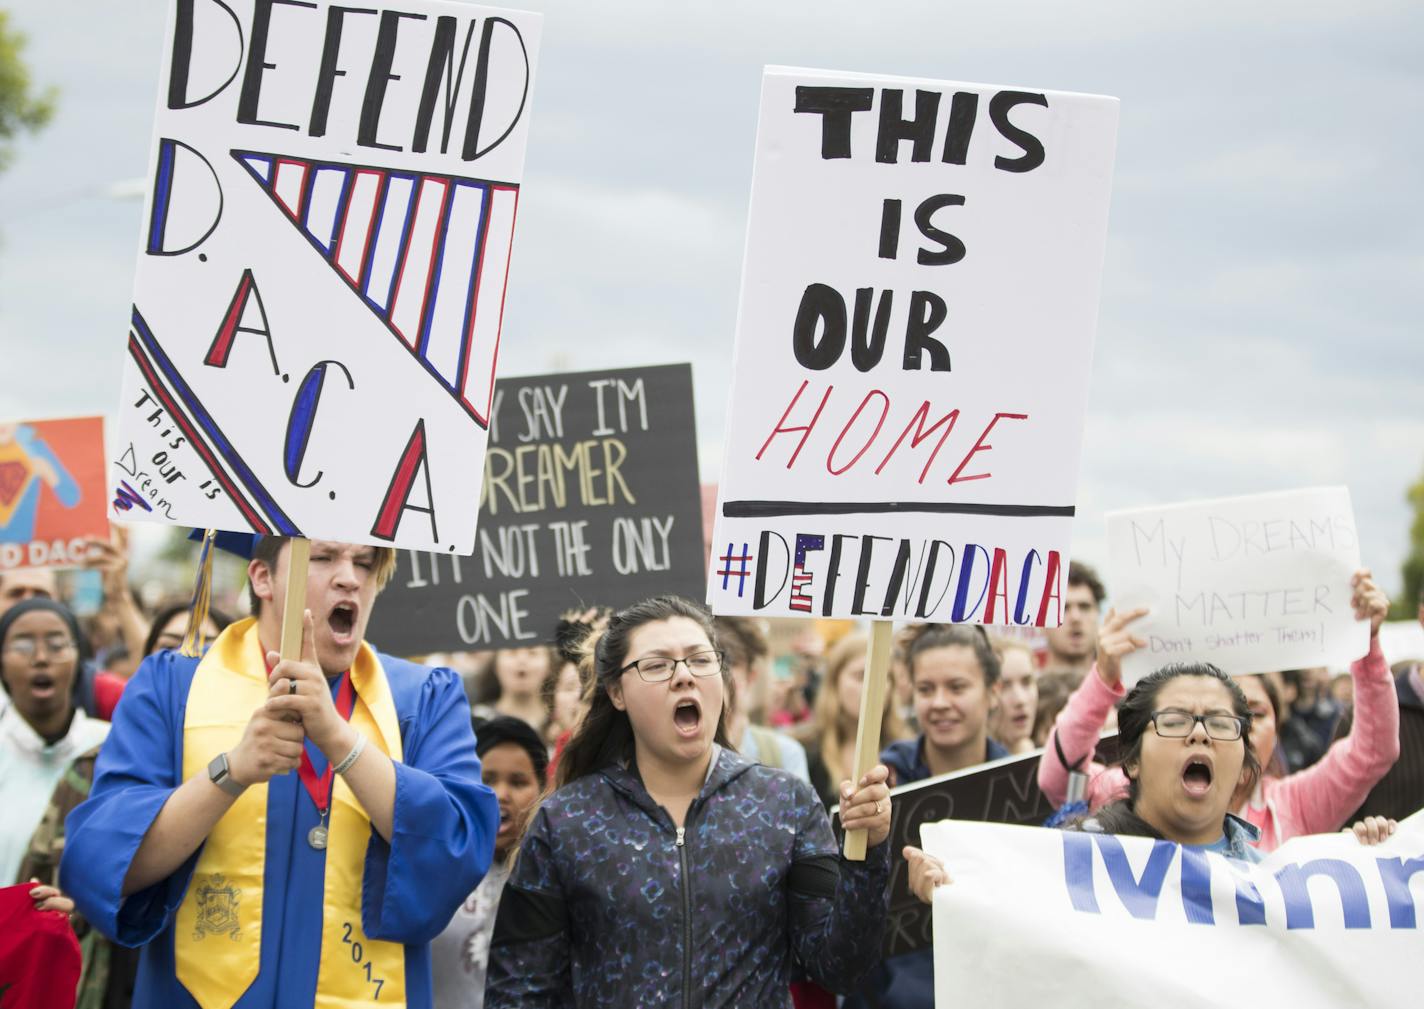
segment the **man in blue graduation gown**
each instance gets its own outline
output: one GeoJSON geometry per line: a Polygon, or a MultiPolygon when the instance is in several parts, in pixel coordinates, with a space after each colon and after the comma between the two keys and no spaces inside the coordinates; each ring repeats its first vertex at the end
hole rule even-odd
{"type": "Polygon", "coordinates": [[[200,660],[165,651],[145,661],[125,692],[99,760],[90,798],[69,815],[60,882],[87,920],[119,943],[143,949],[134,1004],[139,1009],[431,1006],[429,945],[489,867],[499,816],[495,795],[482,783],[465,693],[456,674],[377,654],[362,638],[377,593],[395,567],[393,550],[316,541],[311,544],[302,659],[283,662],[278,654],[290,541],[266,537],[258,541],[248,572],[256,617],[228,627],[200,660]]]}

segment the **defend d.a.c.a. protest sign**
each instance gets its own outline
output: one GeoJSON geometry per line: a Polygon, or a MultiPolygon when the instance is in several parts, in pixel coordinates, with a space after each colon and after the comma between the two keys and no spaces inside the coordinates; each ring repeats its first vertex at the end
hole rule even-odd
{"type": "Polygon", "coordinates": [[[675,593],[696,597],[703,584],[705,569],[702,539],[691,367],[669,366],[499,379],[494,399],[475,557],[404,552],[372,618],[367,637],[390,653],[405,654],[550,642],[561,612],[596,605],[619,607],[653,595],[675,593]]]}
{"type": "Polygon", "coordinates": [[[1058,625],[1096,320],[1118,113],[1116,98],[769,67],[764,75],[727,433],[708,597],[716,612],[1058,625]]]}
{"type": "Polygon", "coordinates": [[[1234,675],[1325,665],[1343,666],[1367,653],[1369,645],[1368,621],[1355,621],[1351,604],[1351,575],[1360,565],[1359,545],[1348,488],[1333,487],[1264,494],[1108,513],[1109,571],[1117,610],[1147,606],[1149,613],[1132,624],[1133,632],[1148,644],[1123,660],[1124,681],[1130,684],[1161,665],[1175,661],[1208,661],[1234,675]]]}
{"type": "Polygon", "coordinates": [[[85,561],[85,538],[109,539],[103,420],[100,416],[0,423],[0,568],[79,566],[85,561]]]}
{"type": "Polygon", "coordinates": [[[1416,1002],[1414,979],[1420,946],[1419,908],[1424,901],[1424,813],[1402,822],[1396,835],[1377,847],[1360,846],[1353,833],[1297,837],[1253,865],[1154,839],[950,821],[925,826],[922,847],[944,861],[953,882],[935,889],[933,912],[936,1005],[1048,1006],[1075,1009],[1127,1006],[1215,1009],[1224,1005],[1333,1009],[1348,1006],[1404,1006],[1416,1002]]]}
{"type": "Polygon", "coordinates": [[[466,553],[473,549],[479,488],[540,31],[539,16],[434,0],[385,0],[363,5],[174,0],[170,10],[128,341],[118,439],[112,446],[110,480],[127,518],[466,553]]]}

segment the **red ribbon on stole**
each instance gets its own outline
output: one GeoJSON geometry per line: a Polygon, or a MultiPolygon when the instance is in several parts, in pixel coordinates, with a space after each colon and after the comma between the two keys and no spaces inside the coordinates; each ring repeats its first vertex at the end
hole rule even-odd
{"type": "MultiPolygon", "coordinates": [[[[300,780],[316,806],[319,816],[324,818],[329,808],[334,776],[333,772],[334,766],[332,762],[328,762],[323,774],[318,778],[309,754],[304,746],[298,773],[300,780]]],[[[336,708],[343,720],[349,720],[355,704],[355,693],[348,671],[342,673],[335,700],[336,708]]]]}

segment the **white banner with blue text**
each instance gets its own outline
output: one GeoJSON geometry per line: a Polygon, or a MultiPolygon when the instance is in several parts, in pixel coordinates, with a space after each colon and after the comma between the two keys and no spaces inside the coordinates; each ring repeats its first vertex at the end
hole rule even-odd
{"type": "Polygon", "coordinates": [[[1222,1005],[1324,1007],[1409,1004],[1421,946],[1420,912],[1424,905],[1424,816],[1423,812],[1402,823],[1394,836],[1379,846],[1362,846],[1351,832],[1294,838],[1256,865],[1154,839],[949,820],[922,827],[923,848],[945,862],[953,882],[936,889],[933,908],[936,1006],[982,1005],[1098,1009],[1104,1006],[1217,1007],[1222,1005]]]}

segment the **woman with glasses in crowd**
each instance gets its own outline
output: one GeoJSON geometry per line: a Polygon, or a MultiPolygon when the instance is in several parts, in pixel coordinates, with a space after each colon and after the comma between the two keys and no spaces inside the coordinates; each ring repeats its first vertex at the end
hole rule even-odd
{"type": "MultiPolygon", "coordinates": [[[[1351,665],[1356,697],[1353,731],[1335,743],[1316,764],[1290,775],[1259,774],[1236,788],[1229,809],[1259,830],[1258,849],[1270,852],[1293,836],[1339,830],[1373,786],[1391,767],[1399,755],[1399,708],[1393,682],[1379,644],[1378,631],[1388,611],[1388,600],[1365,569],[1353,575],[1351,605],[1357,620],[1370,620],[1370,651],[1351,665]]],[[[1039,786],[1052,803],[1061,803],[1066,796],[1068,771],[1077,764],[1088,765],[1087,801],[1093,810],[1127,793],[1131,783],[1122,768],[1087,764],[1112,703],[1123,696],[1121,658],[1144,645],[1129,626],[1147,611],[1135,610],[1120,614],[1110,610],[1102,628],[1096,665],[1069,700],[1049,738],[1039,770],[1039,786]]],[[[1260,675],[1238,676],[1235,683],[1248,699],[1256,728],[1252,738],[1253,758],[1261,768],[1271,768],[1277,748],[1277,704],[1268,681],[1260,675]]]]}
{"type": "MultiPolygon", "coordinates": [[[[9,702],[0,713],[0,807],[5,813],[0,828],[0,882],[14,882],[31,837],[60,778],[75,757],[101,742],[108,733],[109,723],[90,719],[75,706],[74,690],[84,642],[74,615],[63,605],[47,598],[33,598],[15,605],[0,616],[0,677],[9,702]]],[[[33,893],[40,908],[71,912],[72,904],[52,887],[40,886],[33,893]]]]}
{"type": "MultiPolygon", "coordinates": [[[[1164,667],[1141,679],[1126,696],[1118,712],[1120,768],[1128,784],[1127,794],[1070,828],[1167,840],[1249,862],[1260,862],[1262,854],[1253,846],[1258,830],[1228,812],[1237,788],[1254,783],[1261,771],[1250,745],[1251,713],[1241,687],[1213,665],[1181,663],[1164,667]]],[[[913,846],[903,852],[910,866],[909,887],[924,903],[932,903],[934,887],[952,882],[950,870],[938,859],[913,846]]]]}
{"type": "MultiPolygon", "coordinates": [[[[1127,794],[1073,824],[1069,829],[1154,838],[1248,862],[1260,862],[1264,856],[1256,844],[1259,828],[1229,812],[1239,792],[1252,790],[1262,771],[1252,744],[1253,719],[1248,699],[1238,682],[1207,662],[1168,665],[1144,677],[1126,695],[1118,712],[1119,768],[1127,783],[1127,794]]],[[[909,887],[924,903],[932,903],[934,887],[952,882],[943,862],[913,846],[903,852],[910,865],[909,887]]],[[[1375,844],[1389,836],[1397,824],[1372,817],[1353,828],[1360,843],[1375,844]]]]}
{"type": "Polygon", "coordinates": [[[592,646],[596,678],[591,705],[559,762],[558,789],[533,816],[502,898],[489,958],[486,1008],[615,1007],[684,1004],[716,1009],[785,1007],[793,961],[827,989],[846,991],[878,956],[888,902],[890,804],[884,766],[841,788],[845,827],[869,831],[866,861],[843,861],[822,804],[808,783],[740,756],[726,744],[727,670],[710,617],[702,607],[679,598],[658,596],[616,613],[592,646]]]}

